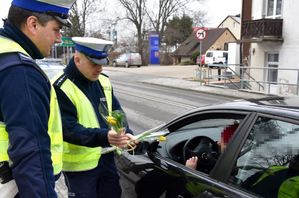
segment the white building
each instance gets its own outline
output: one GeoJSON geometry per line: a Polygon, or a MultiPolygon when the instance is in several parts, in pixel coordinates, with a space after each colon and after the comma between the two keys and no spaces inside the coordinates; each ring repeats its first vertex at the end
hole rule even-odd
{"type": "Polygon", "coordinates": [[[299,28],[297,14],[299,7],[299,0],[243,0],[242,15],[242,29],[241,38],[244,45],[249,42],[249,46],[246,52],[246,46],[243,50],[243,59],[248,57],[248,62],[252,69],[247,70],[254,79],[260,83],[251,82],[253,89],[268,93],[285,95],[290,94],[298,94],[299,62],[299,28]]]}

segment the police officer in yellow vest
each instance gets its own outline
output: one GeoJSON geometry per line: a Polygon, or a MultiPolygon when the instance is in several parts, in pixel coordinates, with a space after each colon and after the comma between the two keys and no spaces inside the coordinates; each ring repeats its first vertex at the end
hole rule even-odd
{"type": "Polygon", "coordinates": [[[75,37],[71,39],[74,41],[76,50],[74,56],[71,60],[61,76],[60,75],[54,83],[57,94],[62,116],[64,144],[63,165],[63,169],[69,196],[70,197],[83,197],[94,198],[98,197],[109,198],[118,198],[121,194],[121,189],[119,183],[119,178],[114,160],[114,153],[101,154],[102,147],[109,147],[111,144],[119,147],[125,147],[130,140],[134,139],[131,131],[127,125],[126,133],[119,135],[113,130],[111,130],[105,121],[105,116],[109,115],[109,112],[116,110],[122,110],[121,106],[114,94],[108,76],[102,73],[102,66],[108,64],[108,52],[113,42],[95,38],[75,37]]]}
{"type": "Polygon", "coordinates": [[[271,166],[266,169],[262,171],[257,172],[248,178],[242,183],[242,187],[247,189],[263,197],[268,198],[278,197],[279,198],[299,198],[299,155],[297,154],[291,158],[288,166],[271,166]]]}
{"type": "Polygon", "coordinates": [[[54,189],[55,183],[54,173],[57,174],[61,171],[62,165],[62,130],[58,104],[55,100],[55,92],[50,83],[48,78],[33,59],[41,59],[49,55],[53,44],[61,42],[61,35],[60,30],[63,25],[69,26],[70,24],[67,19],[69,10],[75,0],[13,0],[9,12],[8,17],[4,22],[4,26],[0,30],[0,146],[0,176],[2,184],[14,178],[19,191],[19,197],[57,197],[54,189]]]}

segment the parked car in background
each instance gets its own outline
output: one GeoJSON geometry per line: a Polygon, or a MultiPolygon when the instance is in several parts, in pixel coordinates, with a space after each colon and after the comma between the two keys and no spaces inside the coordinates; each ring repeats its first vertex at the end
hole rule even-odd
{"type": "Polygon", "coordinates": [[[205,64],[205,54],[201,55],[201,59],[200,56],[197,56],[196,60],[196,64],[200,66],[204,66],[205,64]]]}
{"type": "Polygon", "coordinates": [[[228,51],[214,50],[208,50],[205,55],[205,65],[208,65],[210,67],[214,67],[213,64],[227,64],[228,56],[228,51]]]}
{"type": "Polygon", "coordinates": [[[124,154],[118,157],[118,167],[125,191],[130,198],[136,197],[134,189],[143,195],[147,193],[153,195],[161,194],[168,190],[168,197],[229,197],[233,198],[272,197],[298,197],[299,189],[295,187],[299,185],[298,177],[299,173],[299,149],[298,145],[299,133],[299,102],[298,97],[267,97],[269,98],[241,100],[208,106],[195,109],[164,124],[151,130],[157,132],[164,132],[164,141],[153,141],[143,145],[143,149],[147,154],[138,155],[135,150],[135,155],[124,154]],[[196,156],[200,159],[196,170],[185,166],[186,160],[192,156],[196,156]],[[226,147],[222,144],[226,139],[226,147]],[[288,196],[282,196],[285,192],[288,196]]]}
{"type": "Polygon", "coordinates": [[[127,68],[131,66],[135,66],[140,67],[142,64],[141,55],[138,53],[126,53],[122,54],[117,58],[114,60],[113,60],[112,64],[114,67],[119,66],[123,66],[127,68]]]}

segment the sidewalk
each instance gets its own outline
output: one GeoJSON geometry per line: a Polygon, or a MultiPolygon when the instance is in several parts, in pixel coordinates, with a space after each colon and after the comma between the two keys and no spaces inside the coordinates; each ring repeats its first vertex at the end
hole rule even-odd
{"type": "Polygon", "coordinates": [[[118,68],[112,67],[104,67],[104,71],[117,71],[131,73],[140,74],[144,74],[156,76],[157,77],[149,80],[143,80],[140,82],[146,83],[169,87],[173,87],[181,89],[192,90],[207,93],[229,97],[236,98],[259,98],[267,96],[266,94],[254,93],[250,92],[231,89],[219,87],[209,86],[204,85],[197,81],[193,80],[195,76],[195,69],[199,67],[196,65],[192,65],[188,66],[146,66],[138,68],[134,67],[130,68],[116,67],[118,68]]]}

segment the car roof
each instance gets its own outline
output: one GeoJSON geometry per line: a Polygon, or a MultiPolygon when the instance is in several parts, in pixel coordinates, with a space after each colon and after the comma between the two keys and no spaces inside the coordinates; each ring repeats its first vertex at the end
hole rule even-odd
{"type": "Polygon", "coordinates": [[[258,112],[277,115],[284,115],[287,117],[294,117],[298,119],[299,117],[299,97],[293,96],[295,97],[288,97],[273,96],[269,97],[266,97],[258,99],[246,99],[231,101],[229,102],[212,105],[197,108],[188,112],[188,114],[208,110],[231,110],[253,112],[258,112]]]}

